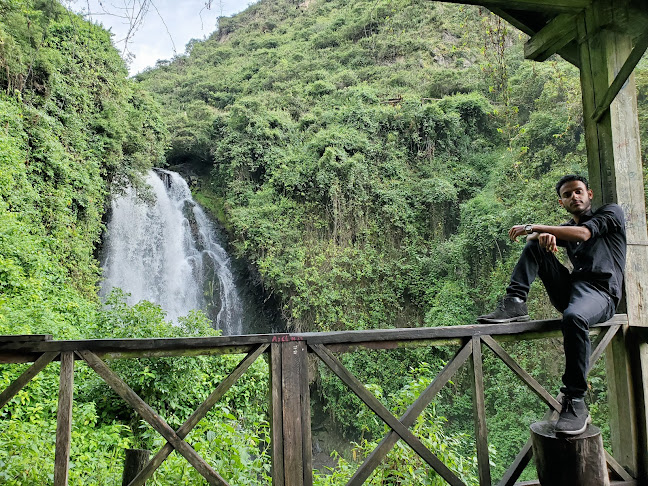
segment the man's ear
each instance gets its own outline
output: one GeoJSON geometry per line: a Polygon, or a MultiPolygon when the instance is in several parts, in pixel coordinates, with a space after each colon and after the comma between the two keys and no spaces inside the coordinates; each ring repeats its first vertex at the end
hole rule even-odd
{"type": "Polygon", "coordinates": [[[593,191],[590,189],[588,189],[588,197],[591,199],[593,199],[593,191]]]}
{"type": "Polygon", "coordinates": [[[559,197],[558,201],[559,205],[563,207],[564,207],[564,204],[561,197],[560,199],[559,197]]]}

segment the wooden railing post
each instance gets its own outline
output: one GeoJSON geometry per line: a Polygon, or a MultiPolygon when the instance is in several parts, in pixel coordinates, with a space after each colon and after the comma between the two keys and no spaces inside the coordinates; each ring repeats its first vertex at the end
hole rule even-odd
{"type": "Polygon", "coordinates": [[[290,341],[271,344],[271,393],[273,486],[312,486],[312,450],[307,357],[307,344],[303,341],[290,341]]]}
{"type": "MultiPolygon", "coordinates": [[[[636,87],[633,74],[625,79],[616,79],[633,52],[633,39],[631,34],[612,28],[631,14],[628,3],[621,0],[595,0],[578,17],[578,43],[583,101],[583,110],[590,182],[597,205],[616,202],[623,208],[626,216],[626,229],[628,245],[625,278],[625,298],[630,326],[648,326],[648,237],[642,172],[636,87]],[[612,103],[608,106],[606,98],[612,84],[625,81],[612,103]]],[[[623,332],[618,334],[610,345],[606,358],[609,391],[612,444],[614,455],[627,471],[636,476],[640,466],[641,456],[645,454],[645,441],[642,451],[641,438],[646,432],[638,416],[637,400],[641,401],[645,390],[637,387],[634,366],[628,348],[637,344],[628,342],[628,326],[623,332]]]]}
{"type": "Polygon", "coordinates": [[[68,482],[72,419],[73,393],[74,365],[74,353],[69,351],[61,353],[60,385],[57,418],[56,444],[55,455],[54,486],[67,486],[68,482]]]}
{"type": "Polygon", "coordinates": [[[475,335],[472,339],[472,354],[470,360],[470,364],[472,373],[473,389],[473,409],[475,428],[475,435],[480,486],[491,486],[490,461],[488,447],[488,438],[486,418],[483,372],[483,359],[481,345],[481,338],[475,335]]]}

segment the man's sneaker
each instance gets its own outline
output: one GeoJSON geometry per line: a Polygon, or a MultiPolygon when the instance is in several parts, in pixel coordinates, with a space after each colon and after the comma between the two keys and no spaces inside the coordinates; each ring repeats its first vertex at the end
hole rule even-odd
{"type": "Polygon", "coordinates": [[[564,396],[562,402],[562,409],[558,420],[555,427],[556,434],[569,435],[578,435],[584,432],[590,420],[589,412],[585,404],[584,399],[575,399],[568,396],[564,396]]]}
{"type": "Polygon", "coordinates": [[[527,305],[521,298],[512,296],[506,296],[499,303],[495,311],[478,317],[477,320],[480,323],[496,323],[519,322],[529,321],[530,319],[528,314],[527,305]]]}

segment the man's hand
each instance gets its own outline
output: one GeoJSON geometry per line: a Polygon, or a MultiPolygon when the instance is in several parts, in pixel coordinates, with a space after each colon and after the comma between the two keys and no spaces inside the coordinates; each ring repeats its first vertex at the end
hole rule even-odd
{"type": "Polygon", "coordinates": [[[538,235],[538,242],[541,248],[542,248],[548,252],[556,253],[558,251],[558,247],[556,242],[556,238],[554,235],[547,233],[542,233],[538,235]]]}
{"type": "Polygon", "coordinates": [[[519,241],[516,239],[520,236],[526,236],[527,234],[525,229],[525,225],[514,225],[509,231],[509,238],[513,241],[519,241]]]}

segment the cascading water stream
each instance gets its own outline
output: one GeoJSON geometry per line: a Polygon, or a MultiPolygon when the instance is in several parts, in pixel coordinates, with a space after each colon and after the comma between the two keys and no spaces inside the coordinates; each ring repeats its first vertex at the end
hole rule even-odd
{"type": "Polygon", "coordinates": [[[161,306],[172,321],[194,309],[202,309],[225,335],[242,334],[243,308],[230,266],[230,259],[218,240],[215,229],[201,208],[193,199],[187,184],[178,173],[157,169],[149,173],[146,179],[155,201],[148,203],[137,197],[133,189],[128,189],[125,195],[115,198],[112,203],[112,214],[107,226],[107,234],[104,244],[104,254],[102,295],[107,295],[113,287],[118,287],[130,294],[129,303],[133,304],[145,299],[161,306]]]}

